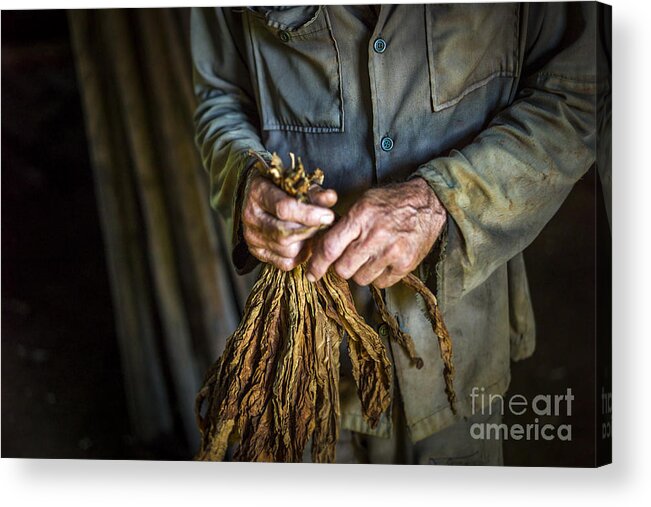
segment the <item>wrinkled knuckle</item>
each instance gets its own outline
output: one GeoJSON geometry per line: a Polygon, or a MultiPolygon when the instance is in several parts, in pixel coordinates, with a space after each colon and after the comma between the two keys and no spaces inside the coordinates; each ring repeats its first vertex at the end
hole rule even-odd
{"type": "Polygon", "coordinates": [[[276,242],[276,243],[282,247],[287,247],[291,245],[292,243],[291,237],[286,234],[283,234],[279,229],[275,229],[273,233],[273,238],[276,242]]]}
{"type": "Polygon", "coordinates": [[[309,266],[309,271],[318,277],[322,276],[328,268],[329,264],[323,257],[322,253],[318,252],[314,252],[310,259],[309,266]]]}
{"type": "Polygon", "coordinates": [[[334,266],[334,270],[337,275],[344,279],[349,279],[351,276],[350,270],[348,265],[344,262],[337,262],[334,266]]]}
{"type": "Polygon", "coordinates": [[[392,267],[394,271],[402,271],[408,268],[409,262],[408,258],[403,255],[394,260],[393,264],[392,262],[392,267]]]}
{"type": "Polygon", "coordinates": [[[253,211],[253,207],[249,202],[249,205],[245,206],[242,212],[242,221],[245,223],[253,223],[255,219],[255,212],[253,211]]]}
{"type": "Polygon", "coordinates": [[[311,206],[304,210],[306,211],[303,214],[304,219],[304,223],[311,225],[309,226],[314,226],[320,224],[320,220],[323,213],[320,209],[311,206]]]}
{"type": "Polygon", "coordinates": [[[372,212],[373,208],[372,202],[366,197],[364,197],[357,203],[356,210],[357,213],[363,216],[367,216],[372,212]]]}
{"type": "Polygon", "coordinates": [[[245,195],[243,202],[243,207],[248,208],[259,205],[260,201],[261,201],[260,197],[260,193],[258,189],[251,187],[245,195]]]}
{"type": "Polygon", "coordinates": [[[357,238],[361,234],[362,230],[362,223],[364,222],[363,218],[358,216],[353,213],[349,213],[342,221],[341,226],[341,235],[348,236],[357,238]]]}
{"type": "Polygon", "coordinates": [[[275,205],[275,213],[278,218],[282,220],[289,220],[291,213],[291,201],[284,198],[277,201],[275,205]]]}
{"type": "Polygon", "coordinates": [[[387,256],[389,257],[397,263],[403,262],[406,256],[404,250],[399,242],[391,242],[387,249],[387,256]]]}
{"type": "Polygon", "coordinates": [[[286,248],[287,256],[293,258],[297,256],[300,252],[301,248],[301,244],[299,243],[295,243],[288,245],[286,248]]]}
{"type": "Polygon", "coordinates": [[[327,238],[323,243],[322,249],[324,258],[330,261],[334,260],[337,256],[338,251],[337,246],[337,242],[335,238],[327,238]]]}
{"type": "Polygon", "coordinates": [[[266,178],[259,175],[255,176],[251,183],[251,193],[257,196],[262,193],[274,188],[276,187],[266,178]]]}
{"type": "Polygon", "coordinates": [[[379,248],[382,248],[382,245],[387,244],[392,245],[393,243],[392,239],[386,232],[380,224],[373,224],[366,232],[366,240],[379,248]]]}

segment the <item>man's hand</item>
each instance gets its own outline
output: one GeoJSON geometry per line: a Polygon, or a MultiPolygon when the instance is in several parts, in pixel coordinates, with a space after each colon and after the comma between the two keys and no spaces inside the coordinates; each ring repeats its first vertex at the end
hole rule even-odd
{"type": "Polygon", "coordinates": [[[415,178],[403,183],[369,190],[351,208],[347,214],[314,243],[308,269],[308,279],[315,281],[322,277],[332,264],[339,277],[352,280],[361,285],[373,284],[381,289],[394,284],[416,268],[429,252],[446,222],[447,213],[434,192],[423,178],[415,178]]]}
{"type": "Polygon", "coordinates": [[[333,206],[338,199],[335,190],[324,190],[315,184],[310,190],[310,198],[312,205],[302,203],[287,194],[265,178],[255,174],[249,181],[245,191],[242,213],[243,236],[252,255],[264,262],[269,263],[284,271],[289,271],[305,260],[309,254],[308,249],[304,248],[305,241],[314,235],[322,225],[329,225],[335,220],[334,212],[328,208],[333,206]]]}

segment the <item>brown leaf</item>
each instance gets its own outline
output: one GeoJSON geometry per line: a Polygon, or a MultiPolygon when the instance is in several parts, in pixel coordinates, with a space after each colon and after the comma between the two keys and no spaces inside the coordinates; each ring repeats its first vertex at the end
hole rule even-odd
{"type": "MultiPolygon", "coordinates": [[[[265,264],[246,303],[242,321],[227,343],[223,354],[208,371],[195,403],[196,418],[201,435],[201,444],[196,460],[224,460],[229,445],[236,444],[233,459],[243,461],[272,461],[301,462],[305,447],[312,438],[312,461],[317,462],[334,462],[340,422],[339,377],[339,352],[343,334],[347,334],[348,350],[364,416],[373,428],[390,405],[391,366],[385,346],[378,335],[357,312],[347,282],[330,270],[319,282],[309,283],[302,265],[287,273],[265,264]]],[[[323,182],[323,173],[319,170],[308,177],[301,161],[291,154],[292,165],[287,170],[275,153],[270,165],[259,165],[263,174],[288,193],[303,201],[307,201],[309,185],[323,182]]],[[[452,407],[454,400],[451,342],[434,297],[419,280],[407,277],[404,281],[423,296],[439,341],[445,366],[446,391],[452,407]]],[[[392,338],[404,348],[417,366],[423,362],[416,354],[411,337],[400,330],[396,321],[387,311],[379,291],[372,287],[373,296],[383,318],[390,328],[392,338]]]]}

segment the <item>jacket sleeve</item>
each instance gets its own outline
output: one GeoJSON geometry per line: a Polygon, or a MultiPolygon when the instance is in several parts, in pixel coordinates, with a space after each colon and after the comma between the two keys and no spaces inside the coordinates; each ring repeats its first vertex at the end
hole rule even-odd
{"type": "Polygon", "coordinates": [[[446,301],[452,302],[478,286],[498,267],[504,264],[531,243],[558,209],[576,182],[595,162],[595,105],[597,81],[595,50],[595,3],[564,3],[524,4],[523,29],[527,30],[519,46],[524,55],[518,90],[513,102],[493,118],[471,143],[422,165],[413,175],[426,179],[448,212],[447,234],[437,270],[446,301]]]}
{"type": "Polygon", "coordinates": [[[239,274],[251,271],[257,262],[249,252],[243,239],[240,221],[243,192],[249,171],[255,159],[249,156],[249,150],[257,151],[264,159],[270,159],[270,155],[263,146],[259,134],[259,120],[248,68],[244,59],[245,49],[241,15],[232,9],[212,8],[193,8],[191,14],[191,36],[194,92],[198,102],[194,117],[195,125],[195,139],[200,151],[203,163],[210,176],[210,206],[220,213],[232,231],[232,260],[239,274]]]}

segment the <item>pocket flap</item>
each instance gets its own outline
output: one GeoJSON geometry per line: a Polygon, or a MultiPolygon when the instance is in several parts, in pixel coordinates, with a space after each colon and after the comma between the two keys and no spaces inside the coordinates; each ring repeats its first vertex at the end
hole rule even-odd
{"type": "Polygon", "coordinates": [[[251,38],[263,130],[283,130],[313,133],[343,132],[343,102],[339,53],[332,31],[326,7],[291,7],[251,11],[250,22],[251,38]]]}
{"type": "Polygon", "coordinates": [[[497,77],[511,77],[516,75],[517,65],[519,14],[519,4],[505,3],[503,4],[442,4],[426,6],[426,20],[429,68],[430,72],[432,105],[435,112],[454,105],[468,94],[497,77]]]}

